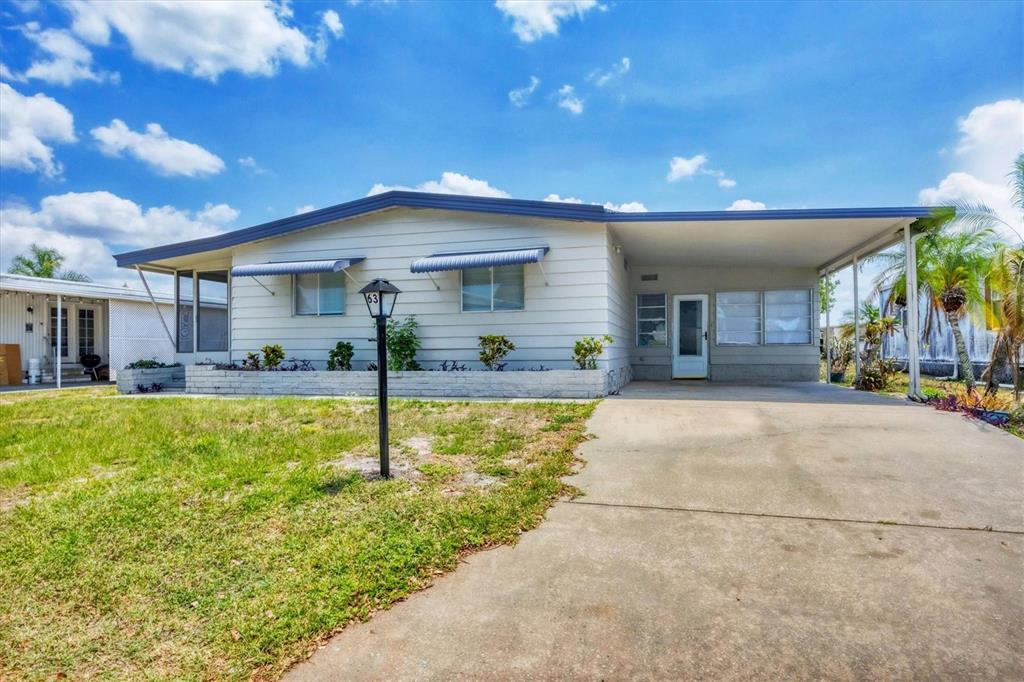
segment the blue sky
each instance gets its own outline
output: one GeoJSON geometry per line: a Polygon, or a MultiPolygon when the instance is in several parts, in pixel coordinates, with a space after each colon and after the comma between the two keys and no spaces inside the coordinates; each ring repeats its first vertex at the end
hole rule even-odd
{"type": "Polygon", "coordinates": [[[585,1],[526,3],[185,3],[178,5],[9,2],[0,5],[2,161],[0,244],[2,267],[31,241],[44,241],[68,252],[68,264],[104,282],[131,279],[111,266],[110,253],[249,225],[363,196],[373,189],[397,186],[542,199],[553,195],[631,210],[667,210],[898,205],[975,196],[1008,211],[1003,175],[1024,144],[1022,3],[601,3],[585,1]]]}

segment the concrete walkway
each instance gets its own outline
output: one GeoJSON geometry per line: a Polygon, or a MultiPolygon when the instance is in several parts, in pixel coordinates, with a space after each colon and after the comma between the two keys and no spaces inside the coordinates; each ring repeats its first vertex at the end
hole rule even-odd
{"type": "Polygon", "coordinates": [[[1024,678],[1024,442],[994,428],[920,406],[817,384],[757,388],[703,385],[635,383],[597,408],[590,429],[599,437],[582,446],[586,467],[572,481],[586,492],[582,499],[556,504],[541,527],[524,535],[518,545],[481,552],[429,589],[343,633],[286,676],[289,680],[410,679],[709,679],[1024,678]]]}

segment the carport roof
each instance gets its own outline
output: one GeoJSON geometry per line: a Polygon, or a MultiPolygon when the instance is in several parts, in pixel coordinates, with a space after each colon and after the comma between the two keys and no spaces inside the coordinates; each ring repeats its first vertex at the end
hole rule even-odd
{"type": "MultiPolygon", "coordinates": [[[[672,234],[673,240],[683,249],[697,232],[707,232],[713,237],[732,232],[737,225],[772,223],[776,225],[802,223],[812,228],[861,225],[870,229],[881,224],[892,225],[927,216],[933,210],[928,207],[885,207],[727,211],[667,212],[628,213],[613,211],[597,205],[439,194],[403,191],[391,191],[286,218],[218,235],[119,254],[115,256],[118,267],[126,267],[226,248],[274,237],[340,220],[348,219],[391,208],[429,209],[614,224],[623,228],[615,230],[626,239],[628,234],[640,233],[625,226],[644,224],[643,230],[663,231],[665,227],[688,223],[686,232],[672,234]],[[691,230],[694,223],[707,225],[710,229],[691,230]]],[[[841,250],[834,247],[822,261],[839,254],[841,250]]],[[[866,234],[866,229],[856,229],[857,237],[866,234]]]]}

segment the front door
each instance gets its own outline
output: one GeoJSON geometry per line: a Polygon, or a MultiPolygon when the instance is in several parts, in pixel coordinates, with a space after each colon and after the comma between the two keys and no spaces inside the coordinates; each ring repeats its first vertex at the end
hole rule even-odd
{"type": "Polygon", "coordinates": [[[706,378],[708,373],[708,296],[704,294],[673,296],[673,311],[674,315],[673,336],[673,378],[706,378]]]}

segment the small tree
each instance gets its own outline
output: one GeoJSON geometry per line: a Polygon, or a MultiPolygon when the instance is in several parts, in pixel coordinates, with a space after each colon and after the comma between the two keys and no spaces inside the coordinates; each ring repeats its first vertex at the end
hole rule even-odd
{"type": "Polygon", "coordinates": [[[272,370],[278,368],[284,359],[285,355],[283,348],[280,344],[268,345],[261,347],[263,355],[263,363],[266,368],[272,370]]]}
{"type": "Polygon", "coordinates": [[[573,359],[576,363],[579,369],[592,370],[597,368],[596,358],[604,352],[604,344],[613,344],[613,338],[608,335],[604,335],[598,338],[590,337],[585,337],[577,341],[574,346],[573,359]]]}
{"type": "Polygon", "coordinates": [[[837,300],[836,291],[838,287],[838,281],[834,275],[830,274],[819,280],[819,300],[820,312],[822,315],[832,310],[837,300]]]}
{"type": "Polygon", "coordinates": [[[351,363],[354,353],[354,347],[350,342],[342,341],[338,341],[334,349],[330,350],[328,354],[327,369],[331,371],[351,371],[351,363]]]}
{"type": "Polygon", "coordinates": [[[408,316],[401,324],[393,319],[387,321],[386,343],[388,354],[388,368],[392,371],[413,371],[422,369],[415,358],[417,352],[421,347],[421,342],[417,335],[418,323],[413,316],[408,316]]]}
{"type": "Polygon", "coordinates": [[[480,361],[489,370],[500,370],[505,366],[500,362],[511,352],[516,350],[516,346],[507,337],[500,335],[485,335],[479,337],[480,350],[479,357],[480,361]]]}

